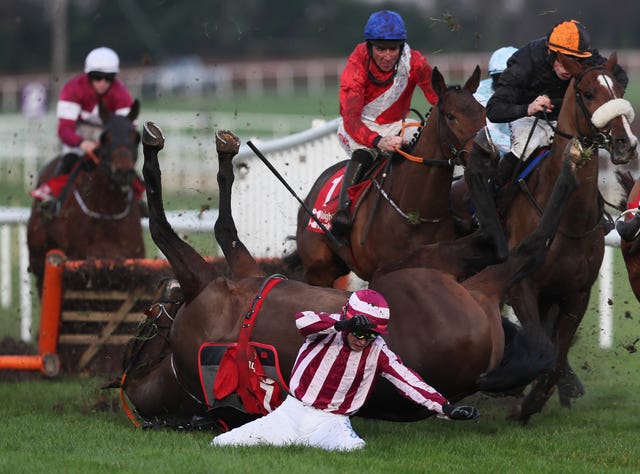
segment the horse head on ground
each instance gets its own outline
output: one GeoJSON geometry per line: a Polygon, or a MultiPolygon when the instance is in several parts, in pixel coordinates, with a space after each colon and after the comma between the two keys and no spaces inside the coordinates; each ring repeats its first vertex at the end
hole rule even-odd
{"type": "MultiPolygon", "coordinates": [[[[576,173],[580,185],[569,201],[546,260],[542,267],[512,287],[507,299],[521,323],[532,330],[546,331],[558,354],[556,365],[552,371],[536,381],[527,395],[514,410],[514,417],[525,423],[531,415],[540,411],[557,386],[562,406],[571,406],[571,400],[583,394],[585,389],[569,366],[567,355],[576,331],[586,311],[592,287],[597,278],[604,251],[604,214],[603,201],[598,188],[599,158],[605,155],[599,153],[599,148],[605,148],[613,164],[626,163],[637,157],[637,141],[629,125],[633,117],[633,109],[628,101],[622,98],[623,90],[613,74],[618,59],[615,53],[604,63],[596,66],[559,54],[558,59],[572,76],[561,106],[552,145],[548,153],[526,178],[518,178],[514,184],[516,194],[504,190],[498,194],[497,200],[509,249],[513,248],[535,229],[544,209],[548,209],[553,183],[561,171],[563,156],[567,147],[572,147],[578,158],[576,173]]],[[[493,219],[489,229],[501,229],[493,201],[485,198],[476,199],[476,193],[472,193],[476,209],[487,205],[482,212],[485,220],[493,219]]],[[[482,155],[471,160],[487,161],[487,147],[477,146],[471,153],[482,155]]]]}
{"type": "MultiPolygon", "coordinates": [[[[310,226],[310,217],[302,207],[299,212],[296,231],[297,255],[305,270],[305,280],[313,285],[332,286],[336,278],[352,270],[361,278],[367,281],[380,265],[392,261],[421,244],[456,238],[453,217],[450,212],[450,193],[454,164],[465,164],[475,136],[485,124],[485,111],[473,96],[479,82],[480,70],[478,66],[463,86],[447,86],[441,73],[434,67],[431,84],[439,98],[422,129],[410,154],[402,151],[373,164],[380,172],[373,176],[367,189],[357,201],[351,234],[344,243],[350,248],[348,261],[337,256],[345,254],[335,250],[336,246],[317,228],[310,226]]],[[[333,213],[318,208],[316,202],[325,185],[347,162],[342,162],[326,170],[314,184],[305,200],[306,208],[317,208],[317,214],[326,216],[325,225],[329,225],[333,213]]]]}
{"type": "MultiPolygon", "coordinates": [[[[111,114],[100,104],[100,113],[103,123],[98,147],[72,170],[58,200],[59,210],[53,219],[43,217],[38,201],[34,201],[28,223],[29,268],[36,278],[37,288],[41,291],[45,255],[51,248],[61,249],[69,259],[102,258],[141,258],[145,255],[141,223],[141,212],[139,200],[143,191],[142,183],[137,180],[135,169],[140,135],[134,124],[139,112],[139,103],[136,99],[127,116],[111,114]]],[[[61,157],[46,165],[39,177],[38,186],[53,177],[61,157]]]]}
{"type": "MultiPolygon", "coordinates": [[[[234,178],[231,160],[239,150],[239,140],[229,132],[218,132],[216,138],[219,162],[218,177],[220,205],[214,233],[230,268],[232,278],[224,278],[200,255],[174,232],[164,214],[158,152],[163,148],[165,139],[157,125],[147,122],[143,131],[144,175],[149,191],[150,230],[154,241],[169,261],[183,294],[183,300],[176,312],[168,334],[168,349],[161,340],[154,353],[138,352],[138,363],[146,357],[159,362],[138,377],[131,372],[124,387],[130,401],[147,420],[165,419],[177,413],[190,423],[189,415],[227,421],[218,415],[227,401],[216,393],[217,380],[206,386],[201,375],[201,349],[208,344],[222,345],[237,354],[235,385],[241,401],[252,400],[252,392],[245,389],[243,373],[251,366],[243,348],[255,343],[275,348],[285,385],[303,339],[295,327],[294,315],[303,310],[339,313],[348,297],[348,292],[280,278],[267,278],[239,238],[231,212],[231,189],[234,178]],[[183,412],[189,406],[192,413],[183,412]]],[[[502,392],[527,383],[541,371],[548,370],[553,360],[520,349],[526,346],[517,342],[524,335],[511,326],[507,332],[514,340],[505,345],[505,332],[499,310],[499,303],[510,285],[530,272],[542,262],[566,201],[576,185],[568,159],[550,207],[537,230],[516,249],[508,261],[486,269],[460,284],[457,277],[462,265],[456,267],[450,263],[475,252],[473,236],[453,242],[421,246],[415,259],[424,258],[433,268],[408,266],[377,274],[370,285],[388,299],[393,317],[385,341],[407,364],[453,402],[479,390],[502,392]]],[[[360,415],[390,420],[418,420],[433,414],[401,397],[388,381],[380,380],[360,415]]]]}

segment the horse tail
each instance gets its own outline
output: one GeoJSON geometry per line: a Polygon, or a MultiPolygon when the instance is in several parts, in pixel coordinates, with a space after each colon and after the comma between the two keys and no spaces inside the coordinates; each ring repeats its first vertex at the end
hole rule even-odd
{"type": "Polygon", "coordinates": [[[616,207],[621,212],[626,210],[627,208],[628,197],[635,183],[635,180],[632,175],[629,171],[625,171],[615,170],[616,177],[618,184],[622,187],[624,192],[623,196],[618,203],[616,207]]]}
{"type": "Polygon", "coordinates": [[[521,392],[526,386],[542,374],[550,372],[556,363],[556,353],[547,335],[538,328],[521,327],[503,317],[502,324],[505,336],[504,356],[499,366],[487,373],[481,375],[477,381],[478,390],[494,393],[512,394],[521,392]]]}

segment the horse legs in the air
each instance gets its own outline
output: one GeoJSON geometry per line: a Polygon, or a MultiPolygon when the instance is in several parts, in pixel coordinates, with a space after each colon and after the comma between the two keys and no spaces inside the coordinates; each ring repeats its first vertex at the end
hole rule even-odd
{"type": "Polygon", "coordinates": [[[239,240],[235,223],[232,217],[231,206],[231,195],[234,178],[232,159],[239,151],[239,139],[231,131],[219,130],[216,134],[216,146],[218,154],[219,167],[217,178],[219,189],[219,213],[214,227],[215,237],[231,269],[233,279],[237,279],[254,276],[264,276],[264,272],[259,267],[257,263],[243,243],[239,240]]]}
{"type": "Polygon", "coordinates": [[[187,303],[197,296],[214,276],[212,267],[192,247],[187,244],[174,232],[166,218],[163,205],[161,181],[161,174],[158,161],[158,152],[163,148],[165,139],[161,129],[152,122],[146,122],[143,129],[142,140],[144,157],[143,174],[147,188],[147,194],[149,210],[149,226],[153,240],[167,258],[184,292],[185,299],[187,303]]]}

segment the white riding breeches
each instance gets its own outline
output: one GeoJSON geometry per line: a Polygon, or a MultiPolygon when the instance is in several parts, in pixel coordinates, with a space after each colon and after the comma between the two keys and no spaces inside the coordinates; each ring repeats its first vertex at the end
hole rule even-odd
{"type": "Polygon", "coordinates": [[[320,448],[330,451],[349,451],[363,448],[366,443],[352,429],[349,417],[322,411],[306,405],[289,395],[277,409],[265,416],[227,432],[213,438],[210,446],[247,446],[262,445],[283,446],[300,445],[320,448]]]}
{"type": "MultiPolygon", "coordinates": [[[[544,119],[538,119],[534,131],[532,131],[535,121],[535,117],[524,117],[510,123],[511,139],[511,152],[523,161],[530,156],[537,147],[550,145],[554,132],[550,125],[544,119]]],[[[555,127],[557,123],[552,121],[551,124],[555,127]]]]}

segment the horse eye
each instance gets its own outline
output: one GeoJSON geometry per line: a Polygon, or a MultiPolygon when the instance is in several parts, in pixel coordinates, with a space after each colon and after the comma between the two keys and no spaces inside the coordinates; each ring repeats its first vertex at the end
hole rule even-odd
{"type": "Polygon", "coordinates": [[[584,95],[585,98],[589,100],[595,99],[594,98],[594,94],[590,92],[585,92],[584,95]]]}
{"type": "Polygon", "coordinates": [[[446,115],[448,120],[453,121],[456,119],[455,115],[450,113],[447,113],[446,115]]]}

